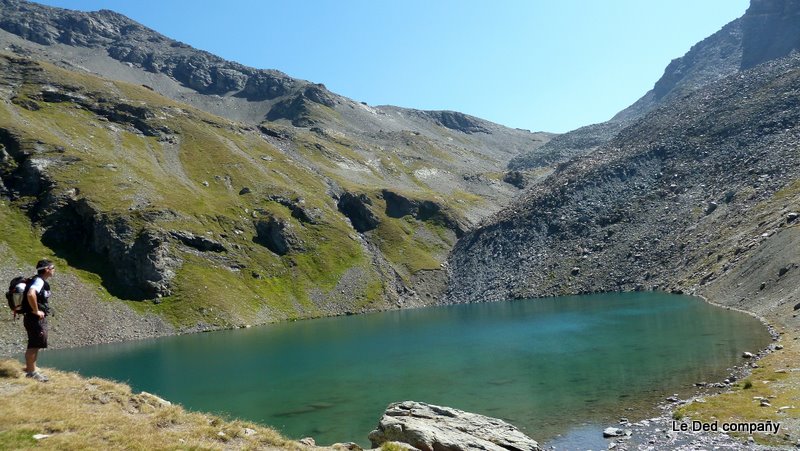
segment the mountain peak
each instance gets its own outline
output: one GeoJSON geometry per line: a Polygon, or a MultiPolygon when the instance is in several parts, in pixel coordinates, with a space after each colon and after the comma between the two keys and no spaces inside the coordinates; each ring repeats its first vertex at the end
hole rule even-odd
{"type": "Polygon", "coordinates": [[[741,65],[741,69],[748,69],[766,61],[786,56],[795,50],[800,49],[800,0],[751,0],[751,4],[743,18],[743,43],[741,65]]]}
{"type": "Polygon", "coordinates": [[[44,6],[17,0],[3,0],[0,4],[0,28],[23,39],[47,46],[62,44],[78,47],[105,48],[109,56],[123,63],[133,65],[151,73],[164,74],[202,94],[222,95],[232,92],[249,100],[269,99],[283,94],[286,89],[297,82],[281,72],[273,70],[259,70],[226,60],[167,37],[123,15],[107,9],[94,12],[83,12],[44,6]]]}

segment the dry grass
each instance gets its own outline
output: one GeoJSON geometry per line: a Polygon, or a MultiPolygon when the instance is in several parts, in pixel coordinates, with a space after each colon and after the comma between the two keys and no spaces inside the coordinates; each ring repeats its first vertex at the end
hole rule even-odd
{"type": "Polygon", "coordinates": [[[76,374],[46,370],[51,382],[41,383],[24,377],[19,362],[12,360],[0,361],[0,449],[48,449],[69,450],[102,449],[150,450],[159,449],[307,449],[302,445],[288,440],[272,429],[238,420],[229,421],[207,414],[188,412],[178,405],[171,404],[147,393],[133,394],[127,385],[97,378],[85,379],[76,374]],[[46,434],[47,438],[35,439],[36,434],[46,434]]]}

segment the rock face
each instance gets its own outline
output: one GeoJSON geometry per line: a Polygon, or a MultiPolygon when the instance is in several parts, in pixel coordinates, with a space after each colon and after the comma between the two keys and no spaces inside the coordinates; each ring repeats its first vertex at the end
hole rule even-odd
{"type": "Polygon", "coordinates": [[[290,210],[293,217],[304,223],[313,224],[319,224],[321,220],[321,211],[307,208],[304,204],[303,199],[291,199],[278,195],[273,195],[268,198],[270,200],[284,206],[290,210]]]}
{"type": "Polygon", "coordinates": [[[435,221],[454,231],[457,237],[462,236],[466,228],[463,224],[452,218],[441,205],[433,201],[427,200],[418,200],[410,199],[400,194],[387,189],[383,189],[381,194],[386,202],[386,215],[393,218],[401,218],[408,215],[423,221],[435,221]]]}
{"type": "Polygon", "coordinates": [[[180,231],[171,231],[170,235],[185,245],[203,252],[223,252],[227,250],[222,243],[201,236],[192,234],[192,233],[180,231]]]}
{"type": "Polygon", "coordinates": [[[538,443],[525,435],[513,426],[501,420],[450,408],[410,401],[390,404],[379,423],[378,428],[369,434],[372,446],[377,447],[384,443],[393,441],[407,443],[422,451],[508,450],[531,451],[540,449],[538,443]]]}
{"type": "Polygon", "coordinates": [[[278,255],[285,255],[291,251],[303,251],[302,243],[292,231],[291,224],[283,220],[274,218],[269,218],[265,220],[259,220],[255,222],[255,229],[257,234],[254,240],[263,245],[278,255]]]}
{"type": "Polygon", "coordinates": [[[374,229],[380,224],[379,220],[371,209],[372,202],[369,197],[363,194],[354,194],[346,192],[340,198],[338,202],[338,210],[350,219],[354,229],[361,233],[374,229]]]}
{"type": "Polygon", "coordinates": [[[480,119],[462,113],[451,111],[429,111],[421,113],[428,117],[438,124],[444,127],[470,134],[475,133],[492,133],[486,126],[482,124],[480,119]]]}
{"type": "Polygon", "coordinates": [[[101,213],[92,203],[84,199],[67,201],[65,206],[42,221],[45,228],[42,241],[54,248],[67,252],[80,252],[91,265],[106,267],[101,271],[111,276],[111,290],[117,295],[132,299],[146,299],[170,294],[170,284],[180,263],[171,250],[166,234],[160,230],[137,225],[129,218],[101,213]]]}
{"type": "MultiPolygon", "coordinates": [[[[80,253],[86,262],[84,266],[91,266],[113,279],[110,283],[115,294],[131,299],[142,299],[170,294],[170,283],[181,262],[172,254],[166,235],[159,230],[136,224],[143,220],[148,221],[162,213],[151,212],[149,218],[102,213],[90,200],[75,197],[77,190],[56,191],[54,182],[48,172],[48,168],[72,163],[70,159],[55,159],[47,161],[40,156],[50,153],[61,154],[64,149],[41,145],[33,145],[34,152],[23,150],[32,145],[19,136],[4,130],[0,132],[0,149],[3,149],[5,164],[0,171],[0,177],[12,198],[18,199],[30,196],[37,199],[30,207],[31,216],[40,222],[43,228],[42,241],[52,247],[71,254],[80,253]]],[[[167,215],[171,212],[161,212],[167,215]]]]}
{"type": "Polygon", "coordinates": [[[786,56],[792,51],[800,48],[800,29],[797,25],[800,21],[800,1],[794,0],[752,0],[743,21],[743,43],[741,67],[747,69],[766,61],[786,56]]]}

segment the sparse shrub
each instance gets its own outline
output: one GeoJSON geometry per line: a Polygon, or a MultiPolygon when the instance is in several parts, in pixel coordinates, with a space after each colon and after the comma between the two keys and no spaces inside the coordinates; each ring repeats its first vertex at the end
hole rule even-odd
{"type": "Polygon", "coordinates": [[[753,386],[752,382],[748,380],[744,384],[743,389],[749,389],[753,387],[753,386]]]}
{"type": "Polygon", "coordinates": [[[388,442],[383,444],[382,443],[380,450],[383,451],[405,451],[407,448],[404,447],[395,443],[392,443],[388,442]]]}
{"type": "Polygon", "coordinates": [[[16,361],[9,360],[0,362],[0,377],[5,378],[14,378],[19,377],[21,372],[19,368],[18,369],[19,365],[16,361]]]}

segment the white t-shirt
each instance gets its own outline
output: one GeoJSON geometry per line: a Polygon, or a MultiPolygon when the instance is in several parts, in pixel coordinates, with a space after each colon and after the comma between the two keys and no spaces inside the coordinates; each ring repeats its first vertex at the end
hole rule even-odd
{"type": "MultiPolygon", "coordinates": [[[[44,280],[40,278],[36,277],[31,285],[31,289],[35,291],[38,295],[42,289],[44,285],[44,280]]],[[[24,285],[23,288],[24,290],[24,285]]]]}

